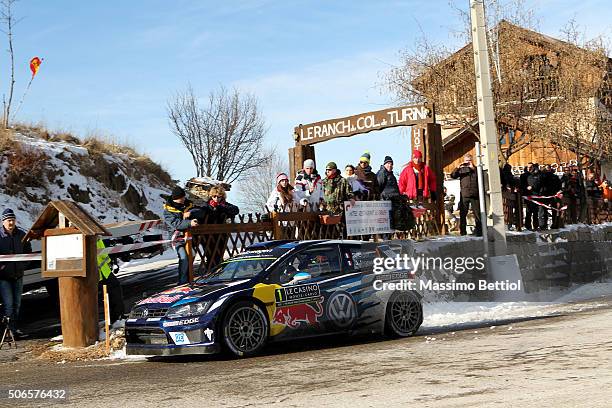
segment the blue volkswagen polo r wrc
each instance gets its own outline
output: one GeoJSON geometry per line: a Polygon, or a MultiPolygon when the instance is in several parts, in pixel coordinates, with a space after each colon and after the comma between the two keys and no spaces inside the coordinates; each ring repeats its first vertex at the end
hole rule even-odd
{"type": "Polygon", "coordinates": [[[182,285],[143,299],[134,306],[126,322],[127,354],[168,356],[172,355],[216,353],[225,350],[241,357],[254,355],[268,343],[285,340],[332,334],[384,333],[393,336],[411,336],[417,331],[423,320],[421,295],[400,285],[382,285],[380,281],[388,283],[399,283],[412,280],[414,276],[408,270],[395,270],[373,273],[374,258],[394,256],[393,250],[383,244],[346,240],[317,240],[313,241],[272,241],[253,245],[244,252],[223,262],[209,274],[197,279],[192,285],[182,285]]]}

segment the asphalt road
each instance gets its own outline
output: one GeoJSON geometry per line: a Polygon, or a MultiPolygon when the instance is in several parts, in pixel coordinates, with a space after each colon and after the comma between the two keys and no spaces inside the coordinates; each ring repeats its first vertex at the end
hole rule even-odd
{"type": "MultiPolygon", "coordinates": [[[[412,338],[389,341],[377,339],[345,339],[337,338],[297,342],[268,350],[260,357],[238,360],[215,357],[185,357],[172,359],[101,361],[61,364],[31,360],[0,364],[1,389],[67,389],[66,406],[93,407],[125,406],[288,407],[388,407],[392,406],[463,407],[483,406],[492,407],[543,407],[609,407],[612,399],[612,297],[594,301],[559,307],[556,316],[494,326],[472,327],[461,331],[424,333],[412,338]]],[[[20,403],[32,406],[52,405],[52,402],[39,400],[20,403]]],[[[15,406],[15,400],[0,399],[0,404],[15,406]]]]}

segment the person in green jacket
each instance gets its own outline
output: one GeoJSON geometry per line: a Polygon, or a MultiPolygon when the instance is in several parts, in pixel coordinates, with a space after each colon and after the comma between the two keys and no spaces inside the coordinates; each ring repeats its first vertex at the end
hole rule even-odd
{"type": "Polygon", "coordinates": [[[324,201],[326,205],[326,209],[333,214],[342,214],[344,210],[344,201],[354,201],[354,195],[349,182],[340,175],[335,162],[331,162],[327,164],[325,172],[326,176],[323,182],[324,197],[324,201]]]}

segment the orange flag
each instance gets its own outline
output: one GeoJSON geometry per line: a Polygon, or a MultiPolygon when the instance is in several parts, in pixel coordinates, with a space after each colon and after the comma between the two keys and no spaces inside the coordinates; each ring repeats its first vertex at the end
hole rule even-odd
{"type": "Polygon", "coordinates": [[[30,64],[30,68],[32,72],[32,78],[35,76],[38,71],[40,64],[41,66],[42,61],[39,57],[35,57],[31,59],[30,64]]]}

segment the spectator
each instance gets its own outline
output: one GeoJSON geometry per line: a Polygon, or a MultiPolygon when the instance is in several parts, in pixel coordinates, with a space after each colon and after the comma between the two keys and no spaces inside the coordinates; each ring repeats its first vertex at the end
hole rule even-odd
{"type": "MultiPolygon", "coordinates": [[[[0,295],[4,309],[4,316],[9,319],[8,324],[9,328],[12,332],[15,339],[19,339],[27,337],[18,327],[18,324],[23,286],[23,274],[29,262],[5,262],[0,264],[0,295]]],[[[16,216],[12,209],[8,208],[3,211],[1,218],[2,220],[2,227],[0,227],[0,255],[22,254],[31,252],[31,245],[29,241],[24,243],[23,240],[26,234],[24,231],[16,226],[16,216]]]]}
{"type": "Polygon", "coordinates": [[[366,199],[368,191],[357,177],[355,173],[355,167],[349,163],[345,168],[345,178],[349,183],[356,199],[366,199]]]}
{"type": "Polygon", "coordinates": [[[337,166],[335,162],[329,162],[326,167],[326,177],[323,182],[324,198],[327,210],[332,214],[341,214],[344,210],[344,201],[354,201],[354,195],[350,185],[347,180],[343,178],[337,170],[337,166]]]}
{"type": "Polygon", "coordinates": [[[471,208],[474,214],[475,224],[474,235],[482,236],[482,226],[481,222],[477,170],[472,161],[472,157],[469,153],[464,156],[463,163],[451,173],[451,178],[460,180],[460,198],[459,203],[460,221],[459,226],[461,235],[467,235],[467,218],[468,210],[471,208]]]}
{"type": "Polygon", "coordinates": [[[519,223],[519,218],[523,216],[519,212],[519,200],[521,200],[520,194],[517,194],[517,188],[518,184],[512,171],[512,166],[507,162],[500,170],[500,175],[503,195],[509,198],[512,205],[508,206],[508,229],[512,230],[515,225],[518,229],[519,223]]]}
{"type": "Polygon", "coordinates": [[[522,195],[528,195],[530,194],[527,187],[528,187],[528,181],[527,181],[530,174],[533,169],[533,163],[529,162],[523,171],[519,178],[519,185],[521,192],[522,195]]]}
{"type": "Polygon", "coordinates": [[[303,169],[296,176],[294,186],[300,197],[307,199],[311,206],[315,206],[319,205],[323,197],[322,180],[315,167],[315,162],[311,159],[306,159],[303,164],[303,169]]]}
{"type": "Polygon", "coordinates": [[[599,199],[602,197],[602,193],[599,187],[601,183],[597,178],[595,172],[590,172],[587,174],[587,178],[585,182],[585,188],[587,196],[592,199],[599,199]]]}
{"type": "Polygon", "coordinates": [[[381,194],[381,199],[386,200],[390,200],[399,196],[400,195],[398,183],[397,179],[393,171],[394,164],[393,159],[389,156],[385,156],[384,162],[381,166],[377,174],[377,179],[379,187],[381,194]]]}
{"type": "Polygon", "coordinates": [[[558,211],[555,209],[559,208],[558,203],[558,199],[551,196],[554,196],[561,192],[562,187],[560,179],[553,171],[550,165],[546,165],[540,175],[540,184],[539,195],[546,197],[544,198],[537,199],[540,203],[545,204],[538,207],[538,222],[540,229],[544,230],[548,229],[548,208],[543,205],[545,205],[552,207],[552,224],[553,228],[558,228],[558,211]]]}
{"type": "MultiPolygon", "coordinates": [[[[284,173],[279,173],[276,178],[276,188],[271,193],[266,204],[266,208],[271,212],[285,212],[290,211],[300,203],[300,198],[294,187],[290,185],[288,176],[284,173]]],[[[307,203],[307,199],[302,199],[307,203]]]]}
{"type": "MultiPolygon", "coordinates": [[[[174,229],[173,240],[184,237],[184,232],[190,228],[198,225],[198,220],[191,217],[191,212],[193,208],[193,204],[190,200],[186,199],[186,193],[181,187],[177,186],[173,190],[170,197],[164,205],[164,219],[167,225],[174,229]]],[[[183,239],[174,245],[179,259],[178,266],[178,285],[187,283],[189,278],[189,264],[187,253],[185,249],[185,242],[183,239]]]]}
{"type": "MultiPolygon", "coordinates": [[[[238,207],[226,201],[226,191],[220,186],[213,186],[209,192],[209,201],[202,206],[202,214],[197,217],[200,224],[224,224],[228,219],[236,216],[240,212],[238,207]]],[[[206,241],[204,248],[207,264],[207,271],[211,270],[223,260],[223,256],[226,249],[229,238],[229,234],[218,234],[218,235],[209,236],[206,241]]]]}
{"type": "Polygon", "coordinates": [[[413,153],[413,159],[401,172],[399,180],[399,189],[400,193],[406,195],[409,199],[422,201],[424,199],[431,197],[432,202],[436,200],[436,178],[434,172],[426,164],[422,162],[422,152],[416,149],[413,153]]]}
{"type": "Polygon", "coordinates": [[[578,197],[577,192],[578,191],[577,180],[575,176],[572,172],[570,166],[566,166],[564,169],[564,173],[561,179],[561,188],[563,196],[563,200],[568,208],[567,213],[567,218],[569,222],[573,224],[577,222],[577,201],[578,197]]]}
{"type": "Polygon", "coordinates": [[[357,177],[367,190],[368,194],[366,199],[371,200],[379,200],[379,188],[377,179],[376,174],[372,172],[372,169],[370,165],[370,156],[369,152],[365,152],[360,158],[359,164],[355,169],[355,173],[357,177]]]}
{"type": "MultiPolygon", "coordinates": [[[[531,165],[528,176],[526,178],[526,183],[524,195],[528,196],[539,195],[540,185],[540,176],[539,165],[536,163],[531,165]]],[[[526,208],[525,227],[530,230],[536,230],[539,228],[538,215],[538,205],[534,202],[530,200],[526,200],[526,208]]]]}
{"type": "Polygon", "coordinates": [[[612,207],[612,182],[611,184],[609,180],[604,180],[600,186],[602,190],[602,197],[604,201],[604,203],[607,203],[609,209],[611,209],[612,207]]]}

